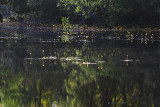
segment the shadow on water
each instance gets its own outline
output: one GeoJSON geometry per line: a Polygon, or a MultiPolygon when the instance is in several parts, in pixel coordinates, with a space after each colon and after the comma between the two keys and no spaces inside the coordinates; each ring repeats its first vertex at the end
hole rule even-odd
{"type": "Polygon", "coordinates": [[[0,106],[9,107],[87,107],[143,107],[160,106],[159,99],[160,101],[160,86],[159,82],[160,70],[160,58],[159,60],[160,52],[160,37],[159,32],[116,32],[64,32],[66,31],[57,32],[50,29],[30,28],[20,28],[8,27],[6,28],[1,28],[0,33],[0,106]]]}

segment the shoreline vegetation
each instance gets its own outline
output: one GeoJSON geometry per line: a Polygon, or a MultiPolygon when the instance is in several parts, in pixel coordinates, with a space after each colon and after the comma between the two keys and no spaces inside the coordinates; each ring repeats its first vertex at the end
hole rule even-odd
{"type": "MultiPolygon", "coordinates": [[[[160,31],[160,28],[156,28],[156,27],[154,28],[150,27],[146,28],[135,26],[130,27],[124,26],[119,26],[111,28],[103,27],[103,26],[87,25],[71,24],[70,24],[67,26],[67,31],[79,32],[80,31],[87,31],[104,32],[115,32],[132,31],[140,31],[145,32],[160,31]]],[[[40,28],[53,29],[55,31],[65,30],[66,32],[66,29],[63,28],[66,26],[60,23],[51,22],[39,21],[29,21],[31,20],[23,21],[12,21],[5,19],[4,19],[3,23],[0,23],[0,26],[4,26],[17,27],[15,26],[22,27],[35,27],[40,28]]]]}
{"type": "Polygon", "coordinates": [[[66,26],[78,25],[78,29],[84,26],[91,27],[90,30],[92,27],[92,30],[97,29],[102,30],[111,29],[115,30],[128,29],[132,30],[135,29],[144,29],[142,30],[149,29],[159,29],[160,27],[160,7],[159,9],[160,0],[133,0],[135,1],[127,0],[73,0],[23,0],[25,1],[17,0],[1,0],[0,3],[0,15],[1,15],[5,18],[9,19],[14,22],[17,22],[22,24],[25,23],[24,26],[26,25],[37,26],[49,26],[54,27],[51,25],[57,25],[61,24],[67,28],[69,28],[66,26]]]}

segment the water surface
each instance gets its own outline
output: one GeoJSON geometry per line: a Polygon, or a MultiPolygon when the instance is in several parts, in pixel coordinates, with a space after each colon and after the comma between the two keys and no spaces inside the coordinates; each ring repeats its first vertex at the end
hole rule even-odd
{"type": "Polygon", "coordinates": [[[152,107],[160,106],[160,77],[160,36],[159,32],[143,32],[139,31],[133,32],[126,31],[122,32],[78,32],[58,31],[47,28],[12,27],[7,26],[3,28],[1,25],[0,32],[0,102],[2,107],[152,107]]]}

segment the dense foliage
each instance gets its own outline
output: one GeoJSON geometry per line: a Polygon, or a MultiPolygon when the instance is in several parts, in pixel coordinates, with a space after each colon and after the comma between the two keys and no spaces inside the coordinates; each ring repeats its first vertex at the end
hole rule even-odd
{"type": "Polygon", "coordinates": [[[2,0],[1,4],[4,3],[2,4],[6,3],[9,6],[11,10],[19,14],[23,15],[24,18],[41,18],[52,19],[57,18],[61,19],[61,17],[69,17],[71,23],[79,23],[103,25],[111,25],[109,26],[118,25],[150,25],[154,24],[153,25],[159,24],[160,14],[160,5],[159,7],[160,1],[158,0],[107,0],[22,0],[2,0]]]}

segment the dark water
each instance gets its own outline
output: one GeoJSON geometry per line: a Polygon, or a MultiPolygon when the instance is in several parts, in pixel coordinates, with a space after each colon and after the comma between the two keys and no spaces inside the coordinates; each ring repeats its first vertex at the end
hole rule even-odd
{"type": "Polygon", "coordinates": [[[155,107],[160,106],[160,36],[159,32],[139,32],[141,31],[131,32],[126,31],[122,32],[71,32],[57,31],[47,28],[33,28],[5,27],[1,27],[0,34],[0,106],[3,107],[155,107]]]}

